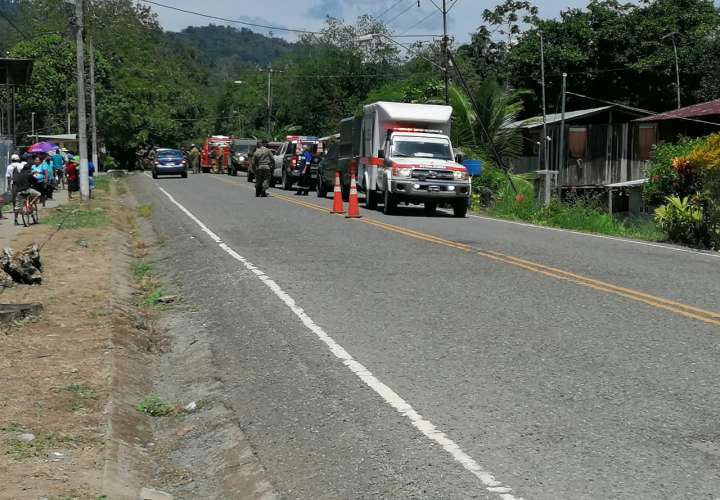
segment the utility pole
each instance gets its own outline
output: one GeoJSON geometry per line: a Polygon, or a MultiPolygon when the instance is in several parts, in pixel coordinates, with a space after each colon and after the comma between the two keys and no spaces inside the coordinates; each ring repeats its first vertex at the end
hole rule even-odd
{"type": "Polygon", "coordinates": [[[676,33],[673,33],[671,37],[673,45],[675,61],[676,77],[677,104],[677,108],[680,109],[681,107],[681,97],[680,76],[679,63],[677,47],[676,41],[675,37],[676,33]]]}
{"type": "Polygon", "coordinates": [[[267,130],[268,140],[273,139],[271,134],[272,130],[272,126],[271,122],[272,118],[272,89],[271,76],[273,71],[270,65],[267,70],[268,77],[267,84],[267,105],[268,109],[267,124],[267,130]]]}
{"type": "Polygon", "coordinates": [[[99,170],[98,157],[97,130],[96,107],[95,76],[95,55],[93,42],[91,38],[88,45],[89,53],[90,100],[91,110],[91,131],[92,153],[92,161],[96,174],[99,170]]]}
{"type": "Polygon", "coordinates": [[[31,112],[31,136],[32,136],[35,143],[37,143],[37,139],[35,135],[35,112],[31,112]]]}
{"type": "Polygon", "coordinates": [[[76,64],[78,120],[78,125],[79,155],[81,159],[80,168],[80,193],[81,199],[85,200],[89,199],[88,155],[85,92],[85,67],[84,44],[84,0],[75,0],[76,10],[76,64]]]}
{"type": "Polygon", "coordinates": [[[65,111],[67,123],[66,129],[66,133],[69,134],[71,133],[71,118],[69,108],[69,104],[68,85],[66,81],[65,88],[65,111]]]}
{"type": "Polygon", "coordinates": [[[560,176],[564,171],[567,155],[565,153],[565,128],[566,106],[566,95],[567,73],[562,73],[562,87],[561,110],[561,119],[559,143],[559,154],[558,171],[560,176]]]}
{"type": "Polygon", "coordinates": [[[448,12],[447,5],[447,1],[443,0],[442,3],[443,25],[443,57],[444,79],[444,92],[445,104],[449,105],[449,52],[449,42],[447,30],[447,16],[448,12]]]}
{"type": "Polygon", "coordinates": [[[550,202],[551,192],[550,179],[549,156],[548,144],[547,125],[546,102],[545,74],[544,57],[544,41],[542,32],[539,32],[541,57],[541,74],[542,96],[543,129],[543,137],[541,141],[543,148],[543,154],[545,177],[544,187],[545,201],[546,207],[550,202]]]}

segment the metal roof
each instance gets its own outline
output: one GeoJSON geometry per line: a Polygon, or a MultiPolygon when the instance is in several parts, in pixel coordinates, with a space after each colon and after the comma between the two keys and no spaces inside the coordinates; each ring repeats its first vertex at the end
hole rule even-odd
{"type": "Polygon", "coordinates": [[[688,119],[699,118],[716,115],[720,115],[720,99],[702,103],[663,113],[653,115],[635,120],[638,122],[653,122],[677,119],[688,119]]]}
{"type": "MultiPolygon", "coordinates": [[[[602,107],[573,111],[565,113],[565,120],[566,122],[581,118],[591,116],[611,109],[615,106],[606,106],[602,107]]],[[[530,129],[540,127],[543,125],[543,117],[540,116],[535,117],[515,122],[507,127],[512,129],[516,128],[525,129],[530,129]]],[[[562,113],[555,113],[546,115],[546,121],[548,125],[561,122],[562,118],[562,113]]]]}
{"type": "Polygon", "coordinates": [[[636,187],[641,186],[647,183],[650,179],[644,178],[635,180],[616,183],[608,184],[605,185],[606,188],[613,188],[632,187],[636,187]]]}

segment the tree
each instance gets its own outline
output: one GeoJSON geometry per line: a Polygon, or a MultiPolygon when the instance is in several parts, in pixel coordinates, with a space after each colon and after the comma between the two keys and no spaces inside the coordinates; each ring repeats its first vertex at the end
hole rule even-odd
{"type": "Polygon", "coordinates": [[[468,96],[456,86],[452,86],[450,90],[450,99],[453,110],[454,119],[453,126],[453,143],[459,146],[463,146],[478,150],[482,157],[496,163],[517,157],[521,150],[521,137],[517,130],[508,126],[517,120],[522,110],[522,104],[518,93],[503,87],[493,78],[489,78],[482,83],[475,97],[479,110],[479,115],[472,105],[468,96]]]}
{"type": "Polygon", "coordinates": [[[482,16],[483,20],[492,26],[496,27],[496,32],[501,35],[507,37],[507,44],[512,45],[515,38],[519,36],[522,30],[520,23],[527,25],[533,24],[537,22],[538,18],[539,9],[526,0],[505,0],[504,2],[493,9],[485,9],[482,16]]]}

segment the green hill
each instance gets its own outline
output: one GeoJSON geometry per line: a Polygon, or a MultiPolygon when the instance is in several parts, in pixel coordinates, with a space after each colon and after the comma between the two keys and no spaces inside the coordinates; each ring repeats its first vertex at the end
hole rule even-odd
{"type": "Polygon", "coordinates": [[[227,26],[212,25],[197,27],[191,26],[179,32],[168,33],[171,37],[196,49],[198,53],[198,59],[211,68],[220,67],[230,70],[249,66],[266,65],[293,49],[293,45],[284,39],[264,36],[245,28],[239,29],[227,26]]]}

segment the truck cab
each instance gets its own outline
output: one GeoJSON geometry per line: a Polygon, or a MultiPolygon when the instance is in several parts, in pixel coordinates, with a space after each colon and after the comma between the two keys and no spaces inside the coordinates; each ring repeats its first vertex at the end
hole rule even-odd
{"type": "Polygon", "coordinates": [[[405,128],[399,127],[388,130],[385,143],[379,153],[382,161],[379,167],[377,182],[378,188],[383,194],[386,211],[392,211],[399,202],[418,204],[423,203],[427,213],[434,213],[439,203],[449,202],[457,216],[464,216],[467,210],[467,200],[470,194],[470,183],[467,170],[456,161],[450,139],[439,130],[405,128]]]}

